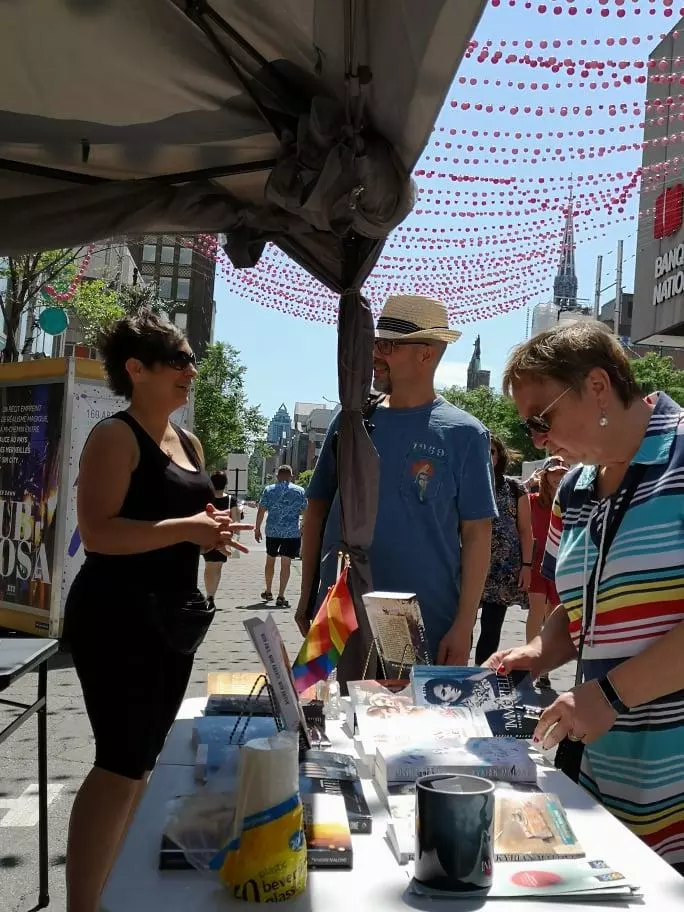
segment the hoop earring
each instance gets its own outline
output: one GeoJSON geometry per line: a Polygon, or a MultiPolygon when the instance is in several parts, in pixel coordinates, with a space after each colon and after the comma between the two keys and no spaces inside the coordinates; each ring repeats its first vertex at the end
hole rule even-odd
{"type": "Polygon", "coordinates": [[[607,416],[605,412],[602,412],[602,413],[599,419],[599,426],[603,428],[607,427],[609,422],[607,416]]]}

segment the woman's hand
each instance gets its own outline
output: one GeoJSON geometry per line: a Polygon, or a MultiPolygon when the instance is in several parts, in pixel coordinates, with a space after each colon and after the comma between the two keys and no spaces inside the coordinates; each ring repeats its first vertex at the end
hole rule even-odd
{"type": "Polygon", "coordinates": [[[236,532],[253,529],[251,525],[231,522],[229,515],[221,514],[217,512],[210,516],[208,509],[184,520],[187,539],[203,548],[210,550],[214,549],[226,552],[235,549],[248,554],[250,550],[232,537],[236,532]]]}
{"type": "Polygon", "coordinates": [[[527,566],[523,566],[520,571],[518,581],[518,587],[521,591],[528,592],[531,584],[531,568],[527,566]]]}
{"type": "Polygon", "coordinates": [[[542,713],[535,731],[534,738],[535,743],[540,743],[545,750],[555,746],[565,737],[588,744],[600,737],[612,728],[617,717],[615,710],[609,705],[596,681],[588,681],[561,695],[542,713]]]}
{"type": "Polygon", "coordinates": [[[520,647],[516,647],[497,651],[484,662],[482,667],[488,667],[501,674],[507,674],[511,671],[516,670],[528,671],[536,678],[543,670],[541,660],[541,640],[537,637],[532,642],[520,647]]]}

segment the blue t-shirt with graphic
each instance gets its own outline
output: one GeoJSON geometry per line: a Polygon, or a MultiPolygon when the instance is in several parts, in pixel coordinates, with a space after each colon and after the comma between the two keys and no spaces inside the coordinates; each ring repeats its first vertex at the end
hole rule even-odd
{"type": "MultiPolygon", "coordinates": [[[[374,538],[369,553],[374,589],[385,591],[416,592],[420,604],[431,654],[435,660],[439,643],[458,613],[461,567],[460,521],[493,518],[497,516],[488,431],[473,417],[440,398],[422,407],[406,409],[378,407],[373,416],[372,439],[380,458],[379,502],[374,538]]],[[[320,599],[334,581],[340,536],[340,520],[336,476],[336,462],[331,443],[339,421],[332,421],[307,493],[309,500],[333,501],[323,539],[320,599]]]]}
{"type": "Polygon", "coordinates": [[[300,538],[300,516],[306,505],[307,501],[305,492],[303,488],[289,482],[282,481],[265,487],[260,500],[259,506],[267,510],[266,529],[266,536],[273,538],[300,538]]]}

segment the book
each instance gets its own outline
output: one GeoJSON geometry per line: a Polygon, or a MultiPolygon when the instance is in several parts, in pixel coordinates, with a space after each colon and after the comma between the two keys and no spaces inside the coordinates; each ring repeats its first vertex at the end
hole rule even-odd
{"type": "Polygon", "coordinates": [[[363,743],[366,755],[374,755],[374,745],[396,741],[405,741],[408,725],[413,738],[419,741],[453,739],[456,735],[463,738],[491,736],[492,732],[483,713],[473,712],[467,707],[415,706],[410,686],[396,691],[378,681],[367,680],[348,683],[350,702],[354,710],[358,734],[363,743]]]}
{"type": "Polygon", "coordinates": [[[363,600],[370,627],[378,649],[381,665],[384,664],[385,674],[401,676],[402,671],[415,664],[430,664],[430,658],[421,611],[415,593],[377,592],[364,593],[363,600]]]}
{"type": "Polygon", "coordinates": [[[497,791],[495,796],[494,843],[496,861],[537,861],[561,858],[579,858],[585,854],[570,825],[560,799],[554,795],[541,792],[529,793],[510,791],[497,791]]]}
{"type": "Polygon", "coordinates": [[[395,856],[397,861],[401,865],[405,865],[415,857],[415,821],[414,817],[401,817],[392,820],[387,824],[386,837],[395,856]]]}
{"type": "Polygon", "coordinates": [[[274,717],[256,716],[249,718],[242,716],[218,715],[198,717],[193,721],[192,736],[192,744],[195,748],[202,743],[212,746],[241,745],[255,738],[272,737],[278,730],[274,717]]]}
{"type": "MultiPolygon", "coordinates": [[[[564,859],[560,860],[522,863],[503,863],[494,865],[492,887],[484,893],[485,898],[509,898],[548,899],[561,898],[566,901],[574,899],[580,901],[629,901],[640,897],[640,888],[602,859],[564,859]]],[[[409,885],[409,893],[422,897],[453,897],[452,893],[430,888],[414,880],[409,885]]],[[[471,896],[483,898],[483,890],[458,892],[459,898],[471,896]]]]}
{"type": "Polygon", "coordinates": [[[244,625],[263,664],[271,686],[276,707],[286,729],[292,731],[299,730],[306,746],[311,747],[306,720],[296,691],[291,667],[282,638],[273,617],[269,614],[264,622],[256,617],[244,621],[244,625]]]}
{"type": "Polygon", "coordinates": [[[304,824],[307,849],[308,868],[338,868],[351,869],[353,865],[353,854],[351,836],[344,797],[340,794],[315,791],[301,794],[304,817],[304,824]]]}
{"type": "MultiPolygon", "coordinates": [[[[413,859],[415,848],[415,782],[409,783],[393,783],[389,785],[387,794],[382,793],[386,804],[390,812],[390,820],[387,826],[387,838],[399,864],[404,864],[413,859]]],[[[500,795],[511,796],[521,795],[526,799],[532,795],[537,796],[541,794],[538,786],[530,784],[495,782],[495,810],[498,805],[500,795]]]]}
{"type": "Polygon", "coordinates": [[[511,705],[501,709],[485,711],[484,715],[493,737],[510,737],[529,740],[533,737],[539,718],[540,713],[534,713],[531,708],[515,705],[511,705]]]}
{"type": "Polygon", "coordinates": [[[302,795],[316,792],[341,795],[344,800],[350,829],[352,833],[363,833],[367,834],[372,832],[372,816],[364,794],[354,758],[348,755],[326,751],[310,750],[305,753],[299,767],[300,775],[300,791],[302,795]]]}
{"type": "Polygon", "coordinates": [[[252,696],[234,693],[212,694],[208,696],[204,712],[205,716],[224,715],[232,715],[273,716],[274,708],[268,693],[265,688],[262,693],[258,695],[256,693],[252,696]]]}
{"type": "Polygon", "coordinates": [[[214,694],[239,694],[247,696],[254,690],[258,691],[263,681],[263,672],[209,672],[207,676],[207,696],[214,694]],[[257,686],[257,680],[262,679],[257,686]]]}
{"type": "Polygon", "coordinates": [[[430,744],[423,747],[415,743],[409,748],[403,748],[397,745],[379,745],[376,754],[374,776],[379,786],[386,792],[390,783],[415,781],[422,776],[444,773],[475,775],[494,780],[535,783],[537,779],[537,767],[528,750],[527,744],[520,739],[490,738],[469,738],[464,741],[456,740],[438,745],[430,744]]]}
{"type": "Polygon", "coordinates": [[[521,700],[523,691],[528,691],[510,675],[499,675],[487,668],[466,666],[425,666],[417,665],[412,668],[410,674],[411,690],[415,704],[421,706],[430,706],[468,708],[481,711],[494,711],[513,705],[521,700]]]}

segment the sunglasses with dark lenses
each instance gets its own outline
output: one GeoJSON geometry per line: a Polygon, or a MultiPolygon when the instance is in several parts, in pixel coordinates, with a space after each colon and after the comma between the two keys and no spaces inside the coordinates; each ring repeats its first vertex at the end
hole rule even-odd
{"type": "Polygon", "coordinates": [[[537,415],[531,416],[521,422],[523,426],[530,435],[536,434],[539,435],[551,432],[551,424],[549,420],[544,417],[569,391],[572,387],[568,387],[537,415]]]}
{"type": "Polygon", "coordinates": [[[195,353],[183,350],[179,350],[164,359],[163,363],[172,368],[179,371],[187,369],[190,365],[195,366],[197,365],[195,353]]]}
{"type": "Polygon", "coordinates": [[[375,339],[375,347],[379,354],[384,355],[391,355],[395,347],[400,347],[414,345],[425,345],[430,344],[423,341],[399,341],[388,339],[375,339]]]}

